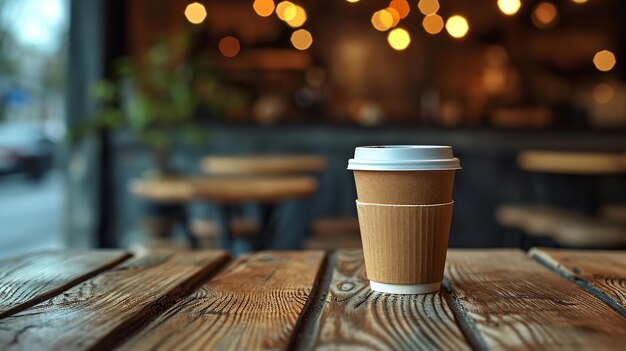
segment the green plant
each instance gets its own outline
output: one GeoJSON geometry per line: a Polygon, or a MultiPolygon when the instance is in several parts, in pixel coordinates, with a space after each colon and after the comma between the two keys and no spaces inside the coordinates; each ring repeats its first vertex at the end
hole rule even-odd
{"type": "Polygon", "coordinates": [[[100,129],[121,129],[128,130],[152,151],[156,169],[161,175],[170,173],[169,155],[179,136],[195,145],[203,138],[203,134],[198,128],[197,116],[200,109],[214,116],[223,116],[228,110],[244,101],[238,91],[223,86],[205,60],[189,58],[189,37],[178,37],[170,41],[161,41],[147,50],[141,57],[122,57],[114,62],[112,79],[95,82],[91,87],[91,94],[99,105],[98,114],[87,121],[73,126],[70,137],[74,140],[80,139],[87,133],[100,129]]]}

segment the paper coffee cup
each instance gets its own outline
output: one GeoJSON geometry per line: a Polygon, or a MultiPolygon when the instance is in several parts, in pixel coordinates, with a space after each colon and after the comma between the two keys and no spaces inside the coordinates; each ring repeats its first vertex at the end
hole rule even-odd
{"type": "Polygon", "coordinates": [[[453,206],[452,195],[455,171],[460,168],[459,160],[453,157],[451,146],[426,146],[400,145],[396,146],[373,146],[356,148],[354,158],[349,161],[348,169],[354,172],[358,198],[357,207],[367,275],[372,289],[377,291],[402,294],[417,294],[438,291],[443,275],[453,206]]]}

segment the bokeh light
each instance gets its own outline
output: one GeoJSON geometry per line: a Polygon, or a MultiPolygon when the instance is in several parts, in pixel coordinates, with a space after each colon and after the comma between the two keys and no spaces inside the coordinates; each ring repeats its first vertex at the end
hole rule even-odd
{"type": "Polygon", "coordinates": [[[611,85],[604,83],[600,83],[594,88],[593,93],[593,97],[595,101],[602,104],[610,102],[613,98],[615,94],[613,87],[611,85]]]}
{"type": "Polygon", "coordinates": [[[410,6],[407,0],[392,0],[389,5],[389,7],[395,9],[398,13],[401,19],[406,17],[410,12],[410,6]]]}
{"type": "Polygon", "coordinates": [[[575,3],[581,4],[584,3],[585,3],[589,0],[571,0],[575,3]]]}
{"type": "Polygon", "coordinates": [[[291,2],[287,1],[283,1],[277,4],[275,11],[280,20],[287,22],[286,21],[292,20],[295,17],[297,10],[296,6],[291,2]]]}
{"type": "Polygon", "coordinates": [[[531,19],[534,25],[541,29],[547,29],[553,27],[556,23],[558,19],[558,11],[556,7],[551,3],[547,2],[543,2],[536,5],[533,11],[531,19]]]}
{"type": "Polygon", "coordinates": [[[521,1],[519,0],[498,0],[497,4],[501,12],[506,15],[510,16],[516,14],[519,10],[521,6],[521,1]]]}
{"type": "Polygon", "coordinates": [[[255,0],[253,4],[253,8],[254,10],[259,16],[263,17],[267,17],[271,15],[274,11],[275,7],[274,1],[272,0],[255,0]]]}
{"type": "Polygon", "coordinates": [[[410,35],[405,29],[401,28],[396,28],[389,32],[387,40],[390,46],[394,49],[400,51],[405,50],[409,45],[411,41],[410,35]]]}
{"type": "Polygon", "coordinates": [[[313,41],[312,36],[310,32],[304,29],[300,29],[293,32],[290,39],[292,44],[296,49],[300,50],[304,50],[308,49],[311,45],[313,41]]]}
{"type": "Polygon", "coordinates": [[[611,51],[607,50],[601,50],[595,54],[593,58],[593,62],[596,68],[601,71],[606,72],[611,70],[615,66],[616,60],[615,56],[611,51]]]}
{"type": "Polygon", "coordinates": [[[445,27],[450,36],[457,38],[461,38],[465,36],[469,30],[469,25],[467,20],[463,16],[459,15],[452,15],[447,21],[445,27]]]}
{"type": "Polygon", "coordinates": [[[393,27],[395,20],[391,12],[384,9],[374,13],[371,18],[371,22],[375,29],[382,31],[386,31],[393,27]]]}
{"type": "Polygon", "coordinates": [[[238,39],[232,36],[228,36],[221,39],[218,45],[219,50],[222,55],[229,58],[236,57],[240,50],[240,44],[238,39]]]}
{"type": "Polygon", "coordinates": [[[428,15],[436,13],[439,10],[440,6],[438,0],[420,0],[418,4],[418,7],[421,13],[425,15],[428,15]]]}
{"type": "Polygon", "coordinates": [[[203,22],[206,18],[207,14],[205,7],[201,3],[195,2],[186,6],[184,14],[186,18],[190,23],[195,24],[199,24],[203,22]]]}
{"type": "MultiPolygon", "coordinates": [[[[306,22],[307,18],[307,14],[305,10],[305,9],[298,5],[295,5],[295,14],[292,18],[287,20],[286,23],[290,26],[294,28],[300,27],[301,26],[306,22]]],[[[288,17],[288,16],[292,10],[289,6],[285,12],[285,16],[288,17]]]]}
{"type": "Polygon", "coordinates": [[[350,3],[355,3],[361,1],[359,0],[345,0],[350,3]]]}
{"type": "Polygon", "coordinates": [[[444,22],[442,17],[437,14],[432,14],[424,17],[422,24],[423,27],[426,32],[433,35],[440,33],[444,26],[444,22]]]}
{"type": "Polygon", "coordinates": [[[387,12],[392,15],[392,22],[391,27],[395,27],[399,22],[401,18],[400,14],[399,13],[396,9],[389,7],[383,10],[387,12]]]}

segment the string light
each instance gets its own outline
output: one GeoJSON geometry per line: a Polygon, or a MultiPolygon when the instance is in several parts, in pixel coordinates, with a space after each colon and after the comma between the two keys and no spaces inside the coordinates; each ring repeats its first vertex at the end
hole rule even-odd
{"type": "Polygon", "coordinates": [[[444,22],[442,17],[437,14],[426,15],[422,22],[422,25],[425,31],[429,34],[435,35],[436,34],[440,33],[444,26],[444,22]]]}
{"type": "Polygon", "coordinates": [[[253,8],[254,10],[259,16],[263,17],[267,17],[271,15],[274,11],[275,7],[274,1],[272,0],[255,0],[253,4],[253,8]]]}
{"type": "Polygon", "coordinates": [[[447,21],[445,27],[450,36],[457,38],[461,38],[465,36],[469,30],[469,25],[467,21],[463,16],[459,15],[452,15],[447,21]]]}
{"type": "Polygon", "coordinates": [[[237,38],[232,36],[228,36],[221,39],[218,45],[219,50],[223,56],[230,58],[237,56],[240,50],[240,44],[237,38]]]}
{"type": "Polygon", "coordinates": [[[374,13],[371,18],[371,22],[375,29],[379,31],[386,31],[393,27],[394,22],[394,18],[391,12],[390,13],[387,9],[383,9],[374,13]]]}
{"type": "Polygon", "coordinates": [[[615,94],[612,86],[608,84],[604,83],[600,83],[594,88],[593,93],[593,97],[596,102],[603,104],[610,102],[613,98],[615,94]]]}
{"type": "Polygon", "coordinates": [[[286,22],[293,19],[295,17],[297,10],[296,6],[291,2],[287,1],[283,1],[279,3],[278,4],[275,10],[276,14],[281,20],[286,22]]]}
{"type": "Polygon", "coordinates": [[[387,39],[390,46],[397,51],[401,51],[406,49],[409,45],[411,41],[410,35],[405,29],[401,28],[396,28],[389,32],[387,39]]]}
{"type": "Polygon", "coordinates": [[[534,9],[531,18],[534,25],[541,29],[547,29],[555,25],[558,19],[558,11],[556,7],[551,3],[547,2],[543,2],[536,5],[534,9]]]}
{"type": "Polygon", "coordinates": [[[201,3],[195,2],[186,6],[184,14],[186,18],[190,23],[195,24],[199,24],[203,22],[206,18],[207,14],[205,7],[201,3]]]}
{"type": "Polygon", "coordinates": [[[383,10],[387,12],[392,15],[392,20],[391,27],[395,27],[399,22],[401,18],[400,14],[399,13],[396,9],[389,7],[383,10]]]}
{"type": "Polygon", "coordinates": [[[410,6],[407,0],[392,0],[389,5],[389,7],[395,9],[398,13],[401,19],[405,18],[409,13],[410,11],[410,6]]]}
{"type": "Polygon", "coordinates": [[[300,29],[293,32],[290,39],[292,44],[296,49],[300,50],[304,50],[308,49],[311,45],[313,41],[312,36],[310,32],[304,29],[300,29]]]}
{"type": "Polygon", "coordinates": [[[601,50],[595,54],[593,58],[593,62],[596,68],[601,71],[606,72],[611,70],[615,66],[616,60],[615,56],[611,51],[607,50],[601,50]]]}
{"type": "MultiPolygon", "coordinates": [[[[306,21],[307,19],[307,15],[305,9],[298,5],[295,5],[295,9],[296,11],[294,17],[286,21],[287,24],[292,27],[295,28],[302,26],[306,21]]],[[[285,14],[286,18],[290,14],[291,8],[288,8],[285,14]]]]}
{"type": "Polygon", "coordinates": [[[439,10],[440,6],[438,0],[420,0],[418,4],[418,7],[421,13],[425,15],[428,15],[436,13],[439,10]]]}
{"type": "Polygon", "coordinates": [[[519,0],[497,0],[497,4],[501,12],[506,15],[509,16],[513,15],[517,13],[521,6],[521,1],[519,0]]]}

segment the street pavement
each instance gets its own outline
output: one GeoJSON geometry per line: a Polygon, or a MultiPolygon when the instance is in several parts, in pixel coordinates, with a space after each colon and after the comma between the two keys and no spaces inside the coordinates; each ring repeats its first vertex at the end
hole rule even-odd
{"type": "Polygon", "coordinates": [[[37,250],[60,248],[64,246],[63,242],[64,194],[62,174],[58,171],[52,171],[39,181],[34,181],[21,176],[8,176],[0,177],[0,258],[37,250]]]}

